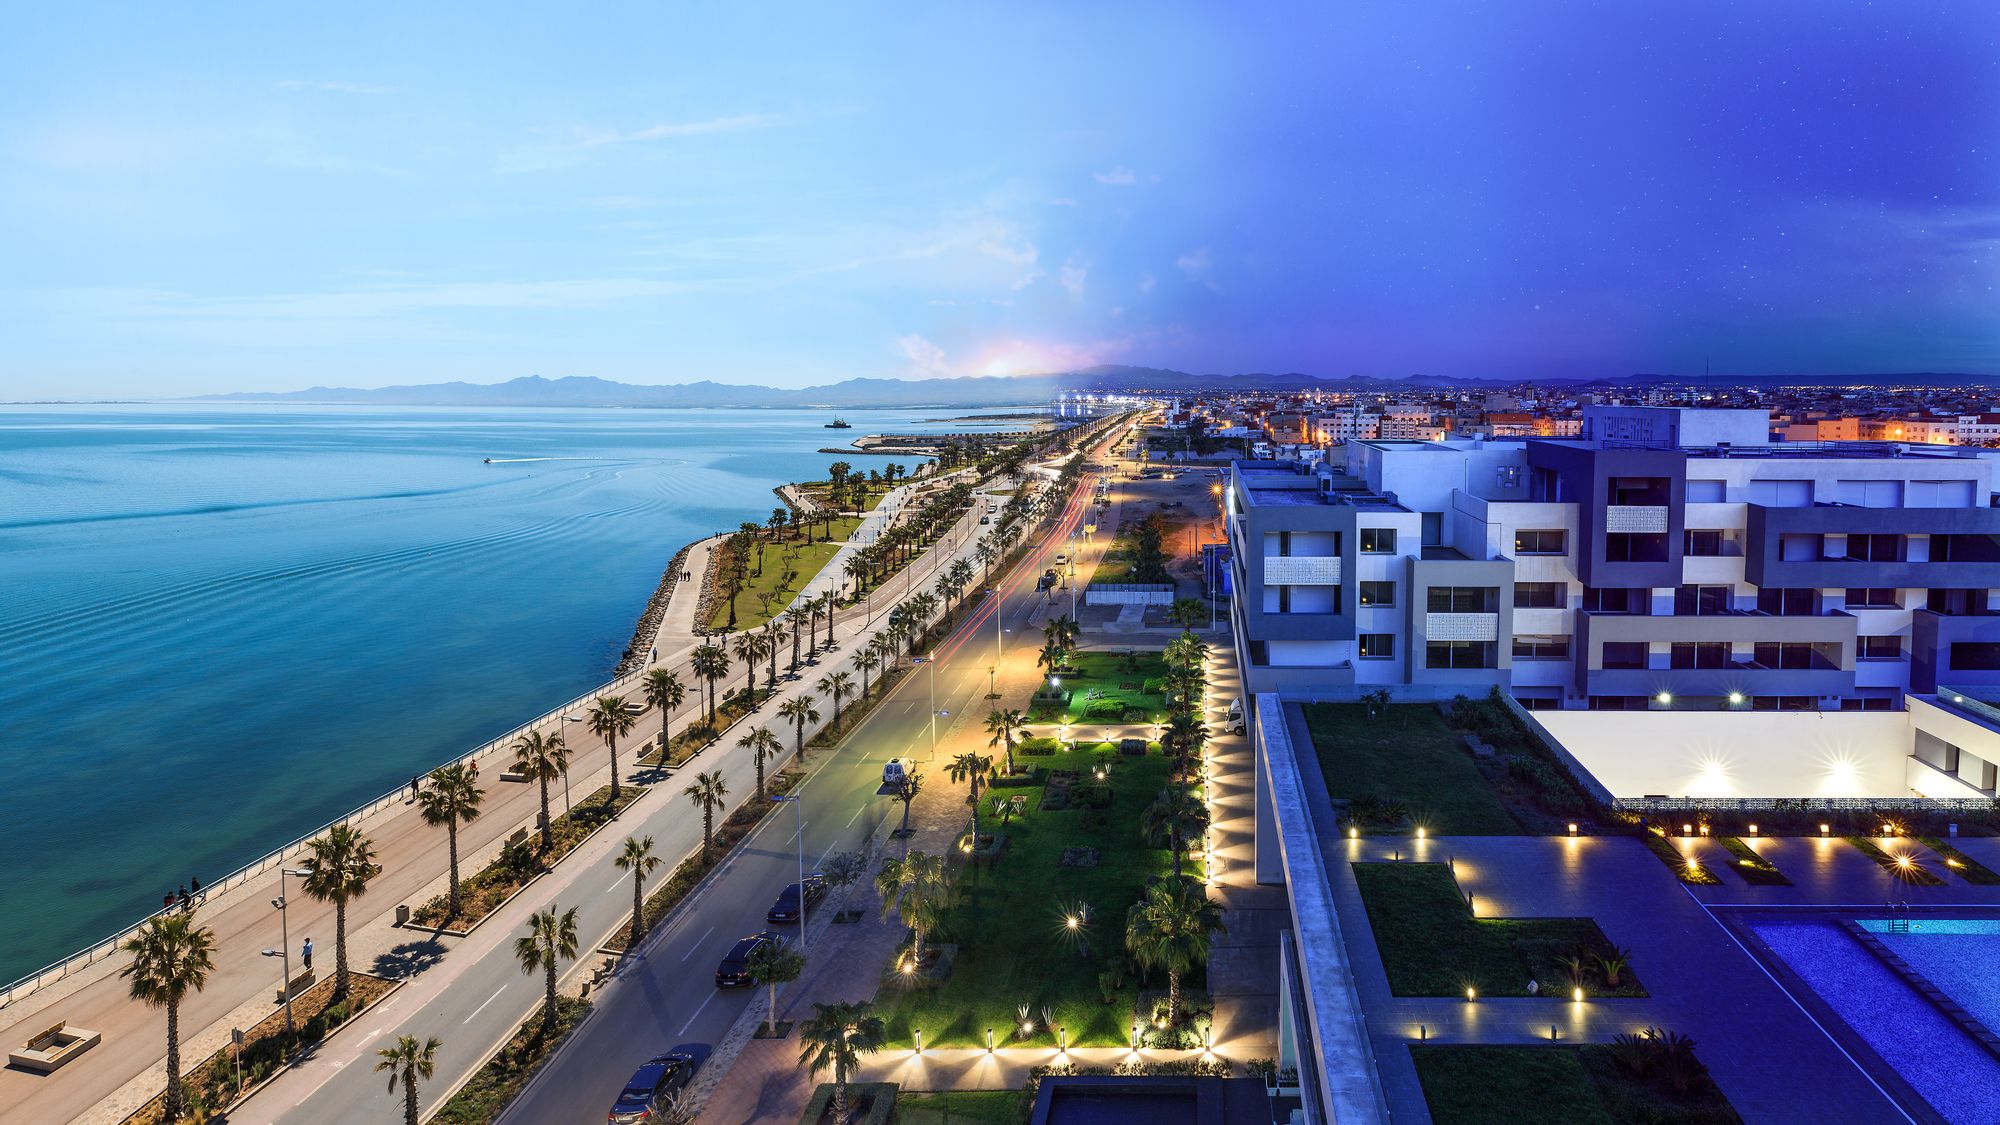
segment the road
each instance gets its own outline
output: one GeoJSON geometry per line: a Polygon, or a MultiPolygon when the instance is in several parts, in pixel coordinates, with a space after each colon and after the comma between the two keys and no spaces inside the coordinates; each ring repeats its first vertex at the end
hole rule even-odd
{"type": "MultiPolygon", "coordinates": [[[[578,931],[584,942],[597,943],[629,916],[630,879],[609,862],[627,835],[653,835],[658,855],[677,858],[699,846],[700,819],[674,779],[627,811],[619,827],[600,834],[457,946],[441,964],[413,978],[400,993],[361,1020],[367,1030],[344,1033],[232,1115],[239,1122],[281,1121],[303,1125],[343,1122],[388,1098],[373,1068],[374,1051],[404,1034],[443,1040],[431,1089],[449,1090],[496,1049],[541,998],[541,980],[521,973],[510,948],[528,915],[537,909],[578,907],[578,931]]],[[[670,926],[655,932],[595,994],[598,1008],[505,1118],[509,1123],[597,1119],[624,1079],[649,1052],[683,1041],[716,1041],[755,996],[751,990],[723,993],[713,988],[713,967],[734,939],[763,927],[763,912],[798,867],[797,817],[772,816],[670,926]]],[[[931,745],[930,672],[907,677],[820,765],[799,790],[808,865],[833,850],[855,848],[901,807],[876,793],[882,761],[899,756],[925,757],[931,745]]],[[[1039,633],[1020,634],[1045,607],[1032,582],[1083,518],[1090,493],[1085,479],[1039,547],[938,647],[937,708],[951,712],[938,723],[982,721],[987,668],[994,658],[996,600],[1003,643],[1039,646],[1039,633]]],[[[748,755],[732,745],[715,747],[701,758],[702,767],[721,770],[732,795],[750,792],[755,768],[748,755]]],[[[866,623],[852,620],[840,633],[843,667],[866,623]]],[[[976,535],[964,534],[953,556],[969,557],[976,535]]],[[[773,725],[789,747],[789,726],[773,725]]],[[[835,666],[823,660],[813,679],[835,666]]]]}

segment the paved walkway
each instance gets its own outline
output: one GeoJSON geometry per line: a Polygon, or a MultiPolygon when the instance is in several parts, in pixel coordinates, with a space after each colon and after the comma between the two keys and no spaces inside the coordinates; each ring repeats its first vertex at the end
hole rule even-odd
{"type": "MultiPolygon", "coordinates": [[[[119,973],[126,959],[114,955],[19,1000],[0,1013],[0,1041],[19,1042],[62,1019],[103,1033],[101,1045],[47,1077],[10,1068],[0,1072],[0,1122],[33,1125],[56,1121],[116,1122],[159,1089],[164,1081],[164,1013],[131,1002],[119,973]]],[[[397,903],[419,903],[443,888],[443,831],[424,824],[413,803],[398,801],[356,822],[374,842],[383,873],[349,916],[350,963],[357,969],[398,977],[454,962],[444,957],[456,940],[394,927],[389,917],[397,903]]],[[[216,968],[205,989],[182,1004],[183,1065],[191,1065],[227,1043],[231,1027],[244,1027],[274,1010],[278,963],[258,951],[279,945],[279,925],[269,901],[280,893],[277,870],[210,898],[199,914],[217,936],[216,968]]],[[[516,829],[533,823],[538,803],[536,786],[498,782],[504,750],[483,762],[488,797],[480,819],[460,829],[461,872],[473,872],[516,829]]],[[[542,726],[543,733],[564,733],[573,753],[569,792],[579,799],[609,781],[606,747],[581,725],[556,718],[542,726]]],[[[306,898],[290,880],[288,920],[292,943],[314,936],[322,969],[330,969],[333,947],[332,908],[306,898]]],[[[948,546],[909,566],[883,597],[883,609],[967,549],[977,517],[968,513],[948,546]]],[[[620,762],[628,771],[647,742],[657,735],[659,718],[649,711],[620,746],[620,762]]],[[[852,610],[835,627],[843,647],[873,633],[864,611],[852,610]]],[[[731,731],[704,753],[703,767],[744,757],[731,731]]],[[[682,606],[698,597],[698,583],[679,584],[662,622],[692,615],[682,606]]],[[[690,703],[674,715],[673,729],[680,730],[699,713],[695,678],[682,667],[690,703]]],[[[814,676],[780,685],[780,699],[809,690],[814,676]]],[[[789,724],[773,724],[786,748],[793,744],[789,724]]],[[[768,703],[756,719],[775,714],[768,703]]]]}

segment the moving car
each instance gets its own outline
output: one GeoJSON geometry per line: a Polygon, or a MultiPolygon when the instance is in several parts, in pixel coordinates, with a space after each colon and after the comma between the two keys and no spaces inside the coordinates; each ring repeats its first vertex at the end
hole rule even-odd
{"type": "Polygon", "coordinates": [[[624,712],[628,715],[636,716],[644,713],[648,706],[647,702],[641,701],[626,701],[623,705],[624,712]]]}
{"type": "Polygon", "coordinates": [[[1060,553],[1055,556],[1053,561],[1056,566],[1062,566],[1068,564],[1070,560],[1070,556],[1066,553],[1060,553]]]}
{"type": "Polygon", "coordinates": [[[761,931],[740,939],[721,960],[715,973],[716,987],[721,988],[747,987],[754,983],[749,974],[749,960],[758,949],[770,944],[782,946],[785,940],[782,935],[769,931],[761,931]]]}
{"type": "Polygon", "coordinates": [[[1232,734],[1241,734],[1245,732],[1246,727],[1243,701],[1241,697],[1235,697],[1231,702],[1227,710],[1224,725],[1225,732],[1232,734]]]}
{"type": "Polygon", "coordinates": [[[654,1056],[639,1067],[628,1081],[608,1115],[608,1125],[635,1125],[665,1119],[675,1097],[684,1089],[712,1051],[708,1044],[682,1044],[665,1053],[654,1056]]]}
{"type": "Polygon", "coordinates": [[[801,921],[804,909],[814,906],[826,895],[828,888],[826,879],[819,872],[806,875],[804,882],[791,882],[781,893],[767,912],[767,922],[773,924],[796,923],[801,921]]]}

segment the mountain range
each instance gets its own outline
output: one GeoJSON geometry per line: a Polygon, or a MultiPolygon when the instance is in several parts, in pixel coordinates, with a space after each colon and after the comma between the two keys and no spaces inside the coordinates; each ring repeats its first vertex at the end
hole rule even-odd
{"type": "MultiPolygon", "coordinates": [[[[1195,374],[1159,368],[1107,365],[1066,372],[1033,375],[912,379],[856,378],[802,389],[703,382],[643,386],[578,375],[552,379],[535,375],[492,384],[453,382],[368,389],[316,387],[290,392],[243,392],[198,396],[195,401],[274,402],[404,405],[595,407],[955,407],[1037,405],[1067,392],[1142,393],[1260,392],[1316,389],[1365,393],[1437,389],[1498,389],[1529,384],[1530,380],[1465,378],[1415,375],[1400,379],[1365,377],[1326,378],[1297,373],[1195,374]]],[[[1996,382],[1989,376],[1935,373],[1714,377],[1715,386],[1893,385],[1970,386],[1996,382]]],[[[1535,379],[1534,386],[1570,390],[1665,382],[1696,383],[1692,377],[1637,374],[1604,379],[1535,379]]]]}

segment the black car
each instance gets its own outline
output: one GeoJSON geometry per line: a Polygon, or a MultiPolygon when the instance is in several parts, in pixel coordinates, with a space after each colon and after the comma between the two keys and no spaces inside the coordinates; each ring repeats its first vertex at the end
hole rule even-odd
{"type": "Polygon", "coordinates": [[[723,958],[717,968],[715,979],[718,988],[747,987],[754,983],[749,974],[748,967],[751,956],[758,949],[768,944],[782,945],[785,939],[781,935],[768,931],[749,935],[739,940],[723,958]]]}
{"type": "Polygon", "coordinates": [[[775,924],[796,923],[801,921],[802,907],[809,908],[814,906],[825,897],[828,889],[826,880],[822,875],[815,873],[806,876],[805,881],[791,883],[783,890],[767,913],[767,922],[775,924]]]}
{"type": "Polygon", "coordinates": [[[640,1067],[628,1081],[608,1116],[609,1125],[634,1125],[664,1119],[673,1097],[686,1087],[696,1071],[709,1056],[711,1049],[707,1044],[683,1044],[650,1059],[640,1067]]]}

